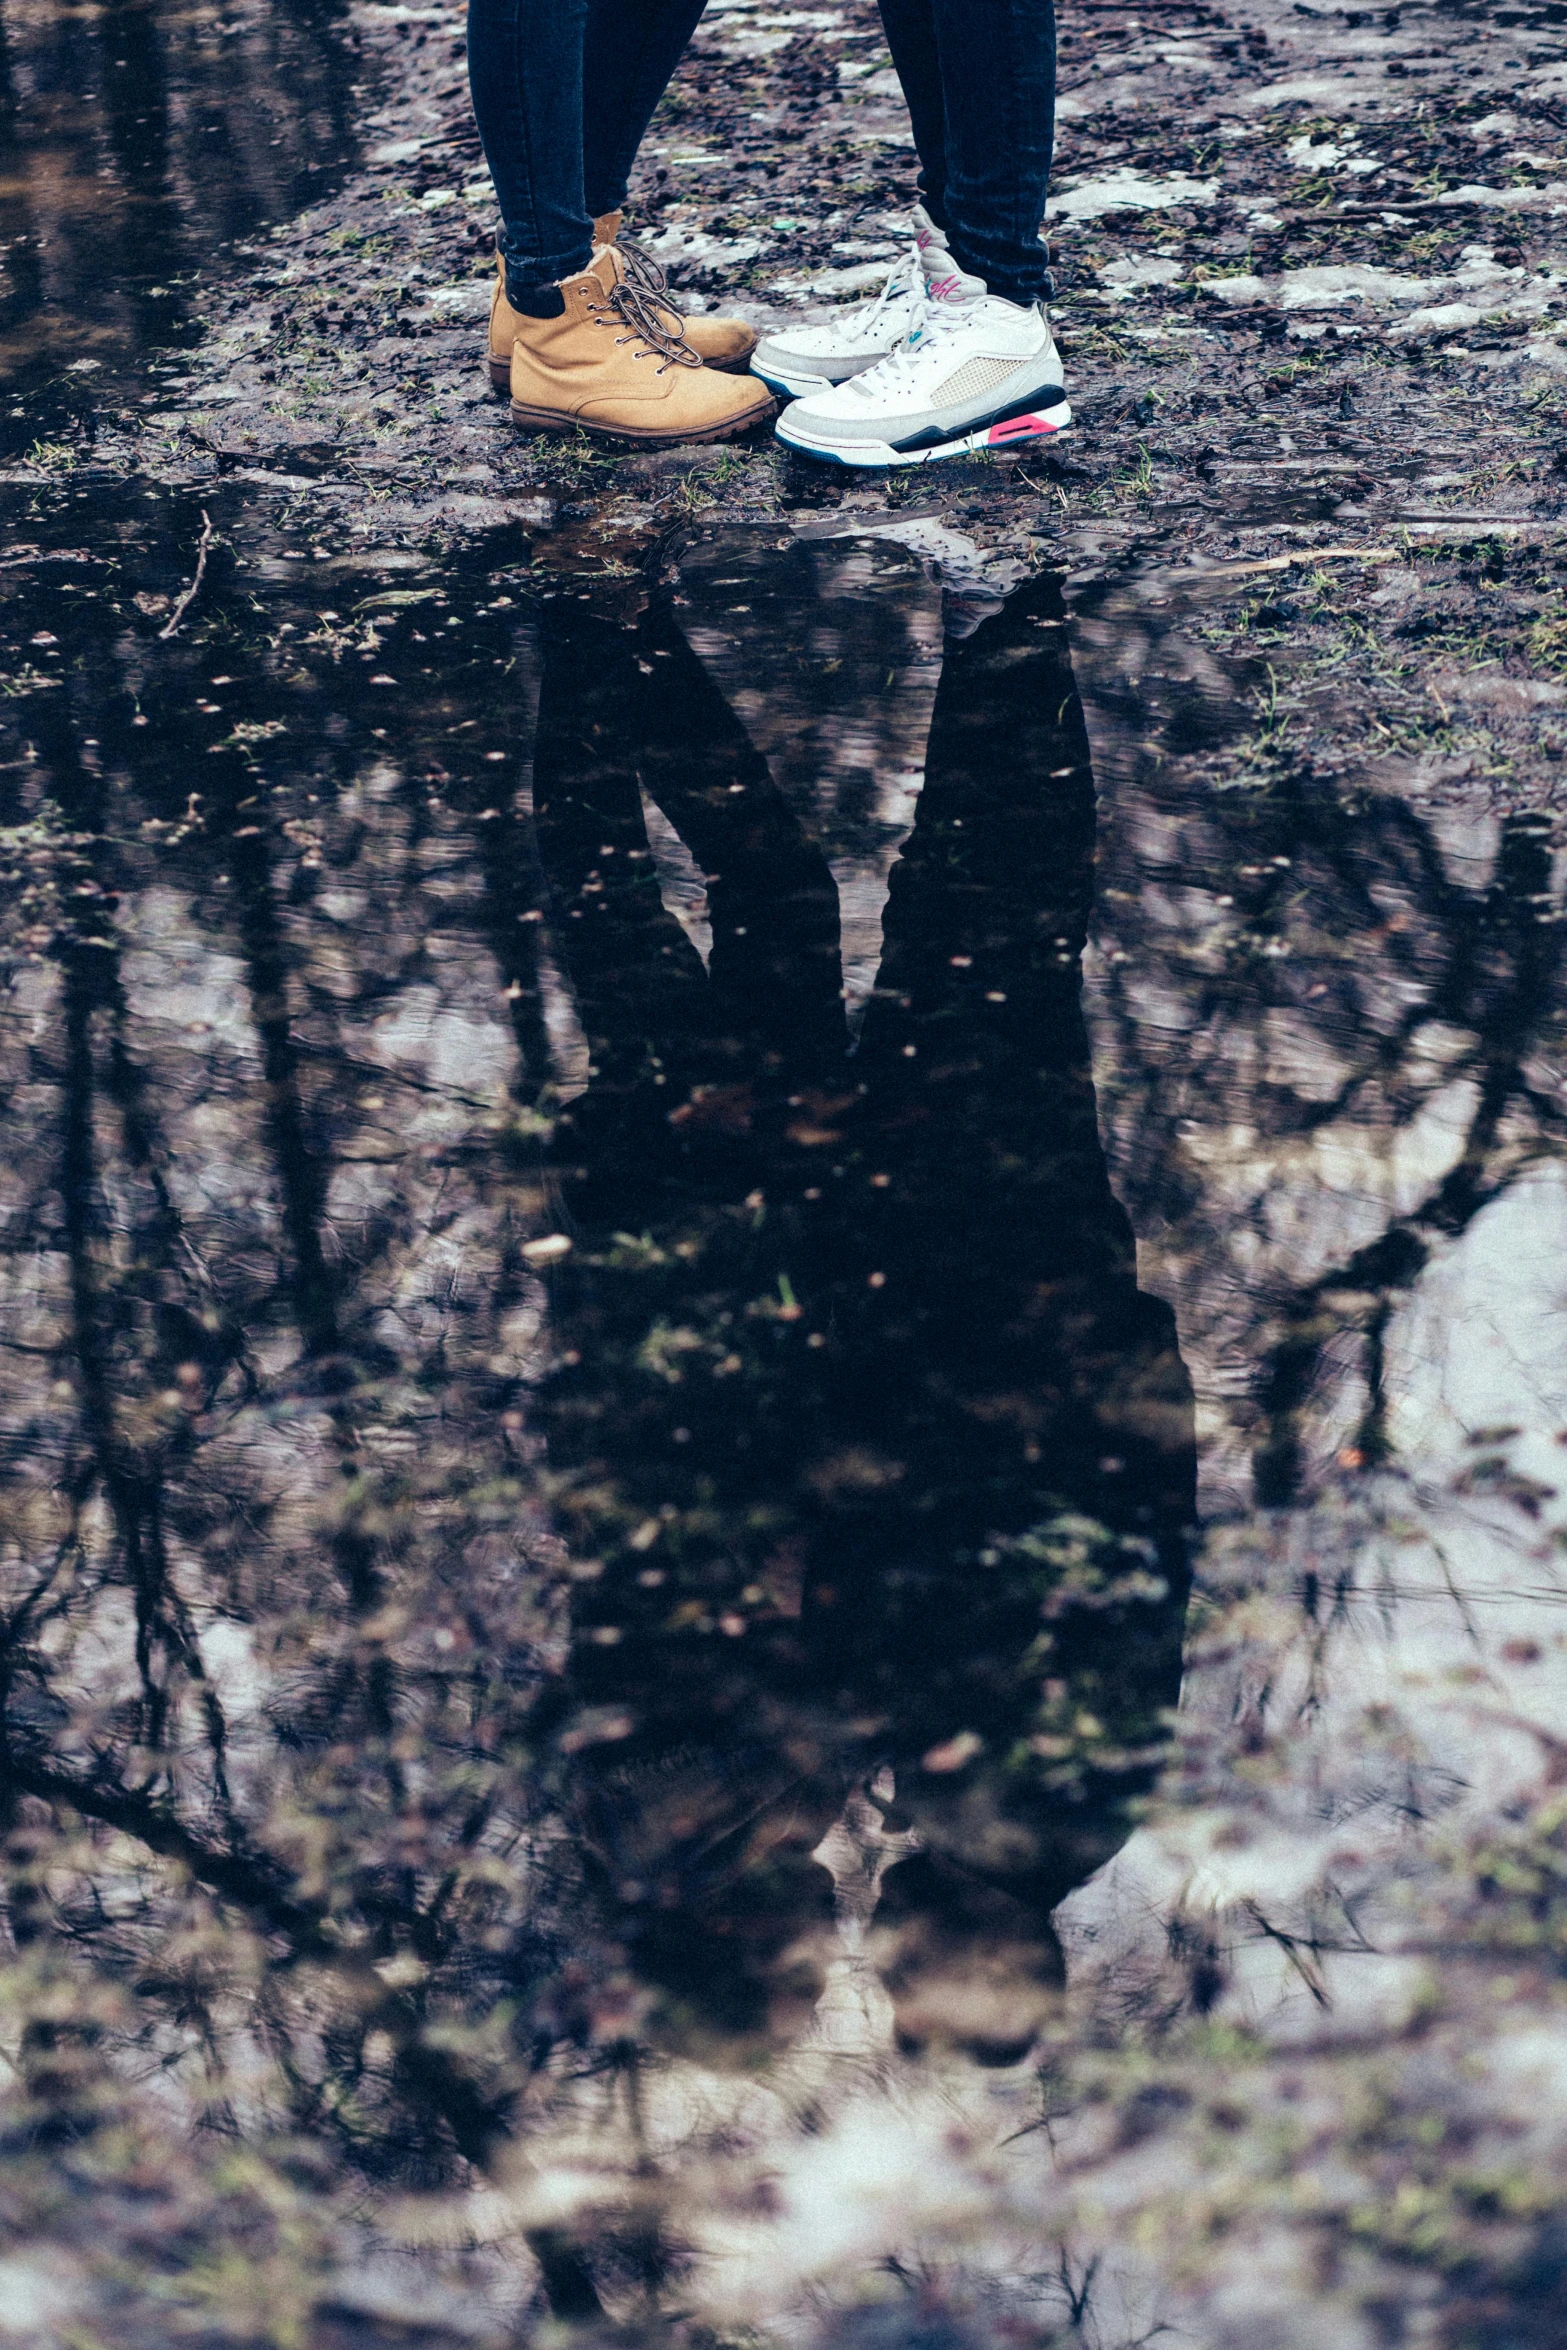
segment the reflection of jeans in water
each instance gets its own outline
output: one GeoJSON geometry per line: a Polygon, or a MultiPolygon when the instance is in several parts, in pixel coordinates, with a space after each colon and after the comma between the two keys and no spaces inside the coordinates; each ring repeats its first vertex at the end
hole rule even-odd
{"type": "Polygon", "coordinates": [[[921,200],[946,231],[959,266],[984,278],[992,292],[1023,304],[1035,300],[1047,286],[1046,253],[1038,238],[1052,160],[1056,53],[1054,0],[879,0],[883,23],[910,113],[919,159],[921,200]]]}
{"type": "MultiPolygon", "coordinates": [[[[539,1395],[558,1519],[584,1569],[572,1601],[573,1806],[624,1945],[666,2003],[666,2028],[746,2036],[811,1994],[801,1939],[830,1901],[811,1854],[854,1780],[887,1760],[925,1850],[895,1872],[882,1911],[903,1952],[890,1986],[909,2035],[930,2029],[930,1989],[1005,1944],[1023,2041],[1059,1963],[1047,1916],[1122,1840],[1177,1693],[1193,1476],[1191,1401],[1168,1308],[1138,1291],[1133,1234],[1110,1188],[1097,1126],[1078,964],[1093,881],[1094,796],[1055,582],[1039,580],[945,656],[914,827],[890,876],[879,980],[852,1055],[841,1002],[836,895],[828,864],[667,612],[617,633],[565,603],[547,614],[533,794],[553,932],[587,1037],[592,1083],[557,1121],[555,1174],[577,1246],[551,1279],[560,1366],[539,1395]],[[663,904],[642,795],[684,839],[707,882],[709,967],[663,904]]],[[[1002,2012],[959,2033],[976,2052],[1015,2053],[1019,2037],[1002,2012]]]]}
{"type": "Polygon", "coordinates": [[[629,172],[649,120],[702,13],[702,0],[471,0],[468,21],[469,71],[474,110],[504,223],[502,242],[509,284],[516,288],[546,284],[584,269],[591,256],[591,219],[623,204],[629,172]]]}

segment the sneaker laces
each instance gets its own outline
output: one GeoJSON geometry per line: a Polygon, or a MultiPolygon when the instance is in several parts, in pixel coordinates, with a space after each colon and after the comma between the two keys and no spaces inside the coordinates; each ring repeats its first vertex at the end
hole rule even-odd
{"type": "Polygon", "coordinates": [[[849,380],[845,388],[861,391],[874,379],[876,390],[909,382],[918,367],[938,343],[967,324],[974,303],[955,305],[932,300],[922,276],[909,326],[903,338],[875,365],[849,380]]]}
{"type": "Polygon", "coordinates": [[[630,331],[616,336],[616,344],[641,343],[649,355],[659,355],[661,363],[655,373],[662,374],[672,365],[702,367],[701,357],[685,340],[680,315],[663,302],[642,282],[627,275],[600,302],[590,303],[590,312],[601,325],[613,323],[605,314],[608,310],[630,331]],[[673,327],[663,322],[673,318],[673,327]]]}
{"type": "Polygon", "coordinates": [[[903,332],[907,333],[918,325],[926,300],[926,284],[921,253],[916,244],[894,265],[874,300],[867,306],[857,306],[830,324],[828,333],[856,349],[875,336],[890,308],[906,299],[913,305],[903,332]]]}
{"type": "Polygon", "coordinates": [[[908,253],[894,266],[875,300],[861,318],[855,318],[856,329],[869,332],[876,328],[890,306],[896,301],[908,297],[914,301],[915,311],[910,323],[917,324],[920,312],[924,306],[926,282],[921,251],[917,243],[910,246],[908,253]]]}

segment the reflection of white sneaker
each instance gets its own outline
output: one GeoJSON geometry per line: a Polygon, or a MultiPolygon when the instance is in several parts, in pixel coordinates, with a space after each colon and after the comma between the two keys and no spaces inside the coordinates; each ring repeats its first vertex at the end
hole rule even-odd
{"type": "Polygon", "coordinates": [[[917,464],[968,451],[995,449],[1056,436],[1071,424],[1060,359],[1043,305],[1021,306],[987,294],[977,280],[967,280],[959,297],[927,302],[902,345],[870,368],[792,402],[777,422],[777,436],[785,445],[833,463],[881,467],[917,464]]]}
{"type": "Polygon", "coordinates": [[[889,276],[879,296],[827,321],[787,328],[764,336],[750,359],[753,372],[784,397],[797,397],[846,380],[876,363],[908,334],[927,298],[941,299],[944,290],[978,283],[960,276],[941,231],[920,206],[914,207],[915,244],[889,276]]]}

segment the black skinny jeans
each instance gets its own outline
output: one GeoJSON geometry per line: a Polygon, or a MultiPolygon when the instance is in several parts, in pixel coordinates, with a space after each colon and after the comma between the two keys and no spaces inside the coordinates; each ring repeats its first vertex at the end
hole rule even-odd
{"type": "MultiPolygon", "coordinates": [[[[501,209],[507,282],[515,292],[553,282],[585,268],[591,256],[591,221],[625,202],[628,176],[646,127],[701,15],[704,0],[471,0],[468,31],[470,80],[476,119],[501,209]]],[[[991,291],[1023,304],[1046,288],[1045,250],[1038,241],[1052,154],[1055,72],[1054,0],[879,0],[887,38],[907,101],[920,161],[920,199],[946,233],[959,266],[985,279],[991,291]]]]}
{"type": "Polygon", "coordinates": [[[1054,0],[879,0],[880,13],[909,111],[920,163],[919,190],[925,209],[946,234],[959,267],[984,279],[991,293],[1025,305],[1049,289],[1045,249],[1039,240],[1052,159],[1055,98],[1056,44],[1054,0]]]}

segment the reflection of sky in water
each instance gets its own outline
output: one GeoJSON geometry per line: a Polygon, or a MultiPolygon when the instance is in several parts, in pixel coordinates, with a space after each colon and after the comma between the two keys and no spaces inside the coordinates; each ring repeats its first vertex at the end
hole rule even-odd
{"type": "Polygon", "coordinates": [[[786,578],[737,610],[725,591],[736,587],[724,549],[702,550],[682,562],[680,592],[688,638],[744,723],[789,804],[823,848],[838,889],[843,936],[844,991],[852,1022],[862,1016],[880,958],[882,911],[891,864],[912,824],[941,659],[941,592],[901,548],[821,540],[794,551],[786,578]],[[810,625],[787,624],[780,604],[804,591],[810,625]]]}

